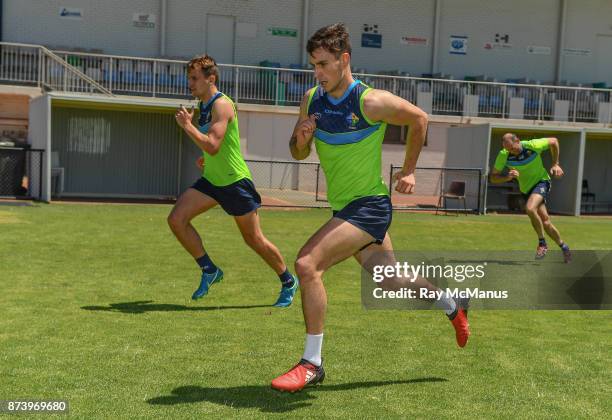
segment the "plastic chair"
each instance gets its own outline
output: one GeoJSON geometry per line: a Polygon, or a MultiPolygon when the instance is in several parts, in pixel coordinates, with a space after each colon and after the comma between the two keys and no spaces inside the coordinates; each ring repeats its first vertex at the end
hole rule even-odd
{"type": "MultiPolygon", "coordinates": [[[[442,202],[446,203],[447,200],[458,200],[459,202],[463,202],[463,211],[467,216],[467,211],[465,193],[465,181],[452,181],[447,191],[440,194],[440,195],[436,209],[436,216],[442,207],[442,202]]],[[[448,214],[448,210],[445,205],[444,208],[445,214],[448,214]]],[[[457,211],[456,213],[457,217],[459,215],[457,211]]]]}

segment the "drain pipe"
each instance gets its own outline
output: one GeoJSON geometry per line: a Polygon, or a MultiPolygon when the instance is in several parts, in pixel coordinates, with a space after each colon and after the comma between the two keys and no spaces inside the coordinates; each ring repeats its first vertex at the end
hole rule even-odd
{"type": "Polygon", "coordinates": [[[308,56],[306,51],[306,47],[308,39],[309,23],[310,0],[303,0],[302,21],[302,36],[301,59],[301,64],[305,67],[308,63],[308,56]]]}
{"type": "Polygon", "coordinates": [[[164,57],[166,54],[166,43],[167,9],[167,0],[161,0],[160,23],[160,56],[164,57]]]}
{"type": "Polygon", "coordinates": [[[559,84],[563,76],[564,58],[563,51],[565,47],[565,37],[567,14],[567,4],[566,0],[560,0],[560,9],[558,29],[557,56],[556,65],[556,69],[555,82],[559,84]]]}
{"type": "Polygon", "coordinates": [[[434,18],[432,35],[433,39],[432,45],[431,66],[431,74],[438,73],[438,62],[439,40],[440,14],[441,12],[441,0],[435,0],[434,13],[434,18]]]}

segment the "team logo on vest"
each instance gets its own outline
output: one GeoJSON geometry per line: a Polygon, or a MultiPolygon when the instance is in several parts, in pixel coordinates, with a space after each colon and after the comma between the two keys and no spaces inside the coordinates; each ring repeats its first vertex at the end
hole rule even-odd
{"type": "Polygon", "coordinates": [[[353,129],[356,128],[356,127],[360,120],[355,114],[356,113],[352,113],[349,115],[347,115],[346,120],[349,125],[349,127],[353,129]]]}
{"type": "Polygon", "coordinates": [[[529,158],[533,153],[533,151],[526,149],[518,156],[518,160],[524,160],[529,158]]]}
{"type": "Polygon", "coordinates": [[[509,161],[522,161],[527,159],[536,152],[533,151],[528,149],[524,149],[518,156],[511,156],[509,159],[509,161]]]}

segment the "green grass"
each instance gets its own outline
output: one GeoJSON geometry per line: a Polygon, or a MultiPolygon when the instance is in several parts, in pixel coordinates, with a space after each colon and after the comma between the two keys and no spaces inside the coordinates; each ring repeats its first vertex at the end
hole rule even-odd
{"type": "MultiPolygon", "coordinates": [[[[604,418],[612,413],[612,316],[610,311],[475,311],[471,313],[472,336],[466,349],[457,349],[452,328],[441,313],[430,311],[365,311],[361,308],[359,267],[351,260],[332,268],[325,277],[329,300],[324,348],[327,376],[325,385],[293,395],[277,393],[269,388],[270,380],[296,363],[303,349],[304,330],[299,300],[289,310],[270,309],[280,287],[274,274],[244,244],[232,219],[215,209],[195,220],[213,259],[225,270],[225,279],[203,300],[193,304],[189,298],[198,281],[197,267],[167,229],[165,218],[171,207],[160,205],[97,205],[63,204],[0,208],[0,398],[68,399],[72,415],[82,418],[215,418],[276,416],[361,418],[374,417],[581,418],[604,418]]],[[[522,250],[534,248],[534,235],[525,216],[458,217],[395,213],[391,232],[396,250],[522,250]]],[[[299,247],[330,216],[326,210],[286,211],[261,211],[263,230],[292,264],[299,247]]],[[[574,249],[612,249],[612,219],[555,217],[554,221],[574,249]]]]}

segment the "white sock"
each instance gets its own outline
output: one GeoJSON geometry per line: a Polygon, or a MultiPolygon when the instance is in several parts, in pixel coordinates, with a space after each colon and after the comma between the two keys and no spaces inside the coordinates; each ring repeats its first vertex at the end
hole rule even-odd
{"type": "Polygon", "coordinates": [[[323,338],[323,334],[314,335],[306,334],[305,350],[302,358],[308,361],[317,366],[321,366],[321,351],[323,338]]]}
{"type": "Polygon", "coordinates": [[[446,315],[450,315],[454,312],[456,308],[456,304],[454,300],[448,291],[446,291],[437,301],[436,299],[435,305],[446,313],[446,315]]]}

